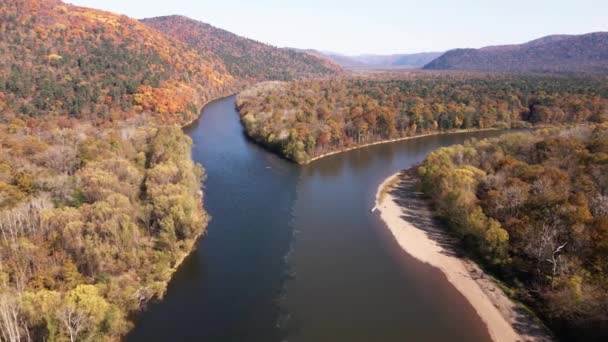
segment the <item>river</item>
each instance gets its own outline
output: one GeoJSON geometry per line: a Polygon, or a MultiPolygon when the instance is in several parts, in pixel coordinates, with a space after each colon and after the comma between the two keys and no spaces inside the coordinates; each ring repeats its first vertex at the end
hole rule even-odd
{"type": "Polygon", "coordinates": [[[410,257],[400,249],[376,213],[371,213],[378,185],[389,175],[418,163],[430,152],[439,147],[463,142],[469,138],[485,138],[502,134],[497,131],[441,135],[367,147],[327,157],[305,166],[297,166],[274,155],[245,138],[234,103],[236,97],[232,96],[211,103],[204,108],[201,118],[184,130],[193,140],[193,158],[204,165],[207,176],[204,189],[205,207],[212,217],[207,233],[199,242],[198,247],[184,262],[171,280],[165,299],[153,304],[138,317],[135,327],[128,337],[130,341],[486,341],[490,339],[486,328],[473,309],[439,271],[410,257]]]}

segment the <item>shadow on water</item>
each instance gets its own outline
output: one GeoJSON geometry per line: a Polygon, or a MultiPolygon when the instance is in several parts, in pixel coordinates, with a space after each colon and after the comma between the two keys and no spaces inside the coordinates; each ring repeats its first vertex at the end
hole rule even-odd
{"type": "Polygon", "coordinates": [[[479,318],[439,272],[413,259],[401,250],[375,214],[370,214],[377,186],[387,176],[421,161],[427,153],[438,147],[462,142],[468,137],[490,137],[501,133],[489,132],[437,136],[368,147],[328,157],[303,167],[286,162],[244,138],[232,96],[209,104],[204,110],[201,118],[184,131],[193,138],[193,158],[204,165],[207,175],[205,186],[205,206],[212,217],[206,236],[200,240],[197,250],[186,259],[170,283],[165,298],[141,314],[133,331],[128,337],[128,341],[372,341],[424,341],[439,340],[462,341],[486,341],[489,337],[479,318]]]}

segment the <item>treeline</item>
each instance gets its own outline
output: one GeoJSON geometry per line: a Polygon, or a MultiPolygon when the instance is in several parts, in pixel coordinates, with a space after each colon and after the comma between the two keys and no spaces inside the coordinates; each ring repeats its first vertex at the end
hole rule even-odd
{"type": "Polygon", "coordinates": [[[599,341],[608,339],[608,125],[517,134],[489,140],[471,141],[463,145],[443,148],[430,154],[418,169],[423,190],[432,200],[439,215],[445,219],[454,233],[462,239],[462,243],[512,288],[512,295],[534,308],[554,330],[564,340],[599,341]]]}
{"type": "Polygon", "coordinates": [[[247,134],[255,140],[278,151],[284,156],[299,163],[305,163],[315,156],[345,148],[373,142],[429,133],[461,129],[506,128],[521,127],[533,124],[554,124],[576,122],[603,122],[608,120],[608,85],[603,78],[554,76],[450,73],[419,73],[406,76],[387,76],[322,80],[307,80],[284,83],[266,83],[241,93],[237,103],[247,134]]]}
{"type": "Polygon", "coordinates": [[[22,119],[14,119],[8,124],[0,124],[0,341],[50,341],[119,340],[132,325],[131,318],[150,298],[163,295],[167,283],[177,264],[191,251],[197,239],[205,230],[209,218],[202,207],[201,180],[203,176],[202,166],[193,163],[190,154],[191,140],[177,127],[143,128],[114,128],[101,131],[84,124],[67,127],[63,125],[41,129],[29,128],[22,119]]]}

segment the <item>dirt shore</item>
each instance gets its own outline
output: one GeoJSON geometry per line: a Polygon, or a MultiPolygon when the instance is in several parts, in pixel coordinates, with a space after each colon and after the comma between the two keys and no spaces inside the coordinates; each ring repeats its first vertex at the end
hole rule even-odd
{"type": "Polygon", "coordinates": [[[413,170],[408,170],[396,174],[386,179],[379,187],[376,198],[376,205],[381,217],[401,247],[410,255],[441,270],[446,276],[448,280],[471,304],[487,327],[493,341],[552,341],[542,324],[523,307],[509,298],[491,277],[486,274],[473,262],[462,255],[455,240],[447,234],[441,223],[434,218],[429,203],[416,188],[417,179],[413,170]]]}
{"type": "Polygon", "coordinates": [[[453,134],[474,132],[491,131],[500,130],[497,128],[483,128],[479,129],[460,129],[447,131],[437,132],[428,133],[410,136],[372,142],[346,148],[330,152],[325,153],[311,158],[302,164],[308,164],[312,162],[329,156],[346,152],[353,150],[371,146],[380,144],[384,144],[407,140],[415,139],[425,137],[439,135],[446,135],[453,134]]]}

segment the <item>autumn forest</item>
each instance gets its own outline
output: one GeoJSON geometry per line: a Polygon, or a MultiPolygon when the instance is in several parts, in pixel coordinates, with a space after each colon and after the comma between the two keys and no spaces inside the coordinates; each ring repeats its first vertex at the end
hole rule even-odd
{"type": "MultiPolygon", "coordinates": [[[[568,66],[551,57],[552,73],[512,70],[514,63],[502,68],[512,73],[485,72],[495,62],[480,48],[478,61],[454,51],[433,62],[429,70],[448,63],[450,71],[407,69],[356,73],[321,55],[295,49],[273,47],[180,15],[136,20],[123,15],[71,5],[58,0],[2,0],[0,10],[0,341],[122,341],[135,325],[140,312],[165,295],[169,281],[206,231],[211,218],[205,209],[205,169],[192,158],[193,140],[181,129],[195,122],[207,103],[237,93],[235,105],[244,136],[290,162],[303,165],[333,153],[377,143],[455,132],[518,129],[518,133],[435,150],[417,168],[419,187],[467,255],[500,281],[511,299],[521,303],[543,321],[557,339],[588,341],[608,332],[608,86],[606,75],[568,66]]],[[[594,71],[607,70],[601,52],[585,50],[584,57],[594,71]]],[[[604,44],[604,35],[587,36],[584,44],[604,44]]],[[[519,60],[526,54],[514,48],[509,60],[519,60]]],[[[527,44],[527,48],[550,50],[546,45],[527,44]]],[[[561,42],[560,52],[569,49],[561,42]]]]}
{"type": "Polygon", "coordinates": [[[546,124],[605,122],[608,118],[608,88],[603,78],[532,75],[520,76],[460,73],[418,73],[406,77],[390,75],[371,78],[353,78],[317,81],[296,81],[288,83],[265,83],[241,93],[237,103],[247,134],[255,140],[276,150],[287,158],[300,163],[305,163],[322,154],[354,146],[386,140],[439,132],[458,130],[500,128],[520,128],[546,124]]]}
{"type": "Polygon", "coordinates": [[[608,127],[604,124],[566,129],[551,129],[513,135],[486,141],[472,141],[464,145],[440,149],[430,155],[418,169],[424,192],[431,197],[439,214],[446,220],[453,231],[471,251],[510,285],[513,296],[535,308],[561,335],[570,339],[594,340],[606,318],[608,299],[607,259],[608,255],[607,188],[608,127]]]}
{"type": "MultiPolygon", "coordinates": [[[[203,207],[201,187],[205,171],[190,158],[191,141],[178,127],[194,120],[205,102],[229,94],[245,84],[275,76],[260,69],[261,65],[241,65],[252,76],[242,77],[245,72],[234,72],[238,62],[227,63],[231,41],[221,55],[202,48],[194,48],[176,38],[170,37],[136,20],[106,12],[77,7],[53,0],[8,0],[0,5],[0,236],[0,341],[118,340],[131,329],[133,315],[151,299],[162,297],[171,275],[205,230],[209,218],[203,207]]],[[[336,73],[339,68],[312,56],[292,53],[278,67],[284,80],[305,73],[336,73]],[[296,60],[300,55],[304,68],[296,60]]],[[[261,49],[273,49],[258,43],[261,49]]]]}

